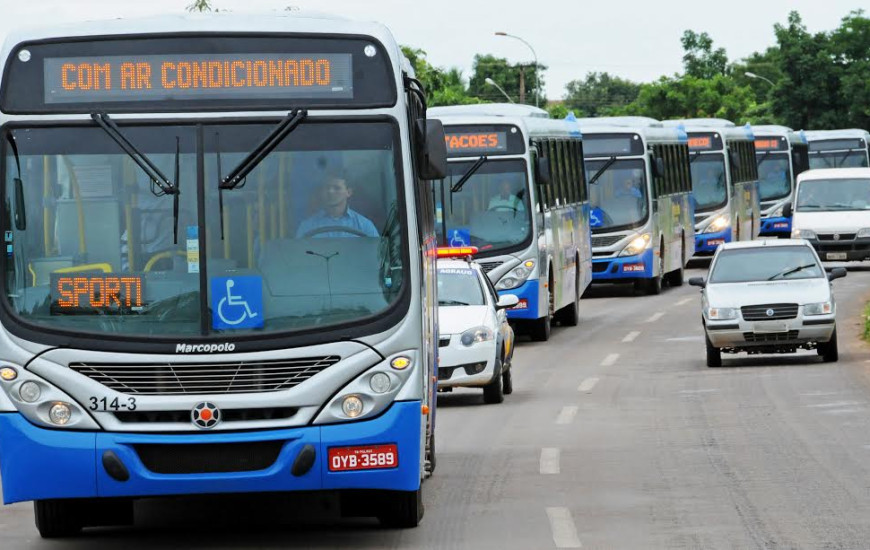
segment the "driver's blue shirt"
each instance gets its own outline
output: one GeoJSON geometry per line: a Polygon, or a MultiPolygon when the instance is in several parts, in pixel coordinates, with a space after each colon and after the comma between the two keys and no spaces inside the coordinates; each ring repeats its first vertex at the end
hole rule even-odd
{"type": "MultiPolygon", "coordinates": [[[[373,223],[368,219],[352,209],[348,208],[342,216],[336,218],[329,215],[322,209],[310,217],[302,221],[297,229],[296,238],[300,238],[317,229],[329,227],[346,227],[359,232],[368,237],[379,237],[379,233],[373,223]]],[[[335,238],[361,236],[357,234],[338,230],[321,232],[310,236],[314,238],[335,238]]]]}

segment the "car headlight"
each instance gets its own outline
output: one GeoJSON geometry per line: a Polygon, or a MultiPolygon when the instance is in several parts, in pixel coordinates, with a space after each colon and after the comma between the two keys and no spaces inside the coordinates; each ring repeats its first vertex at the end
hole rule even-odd
{"type": "Polygon", "coordinates": [[[715,320],[732,320],[738,317],[738,308],[721,308],[709,307],[707,310],[707,315],[708,319],[715,320]]]}
{"type": "Polygon", "coordinates": [[[794,229],[792,232],[792,238],[808,239],[812,240],[818,238],[814,231],[806,229],[794,229]]]}
{"type": "Polygon", "coordinates": [[[647,233],[636,236],[636,237],[629,242],[629,244],[620,252],[619,256],[633,256],[642,253],[647,248],[648,248],[651,241],[651,235],[647,233]]]}
{"type": "Polygon", "coordinates": [[[857,238],[870,238],[870,228],[862,228],[857,232],[856,237],[857,238]]]}
{"type": "Polygon", "coordinates": [[[730,215],[719,215],[705,228],[704,233],[710,233],[717,232],[723,230],[730,225],[730,215]]]}
{"type": "Polygon", "coordinates": [[[825,315],[831,314],[833,310],[833,306],[832,302],[822,302],[818,303],[814,303],[803,305],[803,312],[804,316],[808,316],[825,315]]]}
{"type": "Polygon", "coordinates": [[[534,270],[535,264],[534,260],[527,260],[517,267],[513,269],[503,276],[495,286],[496,290],[510,290],[519,287],[527,280],[534,270]]]}
{"type": "Polygon", "coordinates": [[[470,329],[462,333],[460,340],[462,344],[467,347],[474,345],[474,344],[492,340],[494,337],[494,333],[490,328],[481,326],[470,329]]]}

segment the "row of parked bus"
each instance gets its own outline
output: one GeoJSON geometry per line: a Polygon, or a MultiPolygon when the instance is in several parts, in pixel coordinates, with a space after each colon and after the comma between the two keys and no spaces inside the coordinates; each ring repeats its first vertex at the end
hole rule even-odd
{"type": "Polygon", "coordinates": [[[738,126],[724,119],[655,120],[643,117],[613,117],[552,120],[540,109],[510,104],[433,107],[428,114],[444,123],[450,175],[433,187],[438,239],[443,246],[473,246],[479,249],[477,258],[499,291],[516,295],[520,301],[508,314],[515,325],[525,325],[534,340],[547,341],[553,321],[576,325],[580,298],[590,283],[633,283],[638,290],[658,295],[664,282],[677,287],[683,283],[685,266],[694,257],[711,256],[720,244],[766,236],[791,236],[791,222],[782,212],[792,194],[797,175],[812,167],[868,166],[868,132],[853,130],[803,132],[780,126],[738,126]]]}

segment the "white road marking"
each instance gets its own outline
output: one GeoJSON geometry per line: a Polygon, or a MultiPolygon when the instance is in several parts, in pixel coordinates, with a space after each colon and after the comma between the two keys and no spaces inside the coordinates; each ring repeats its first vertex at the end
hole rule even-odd
{"type": "Polygon", "coordinates": [[[581,548],[582,545],[578,537],[575,525],[569,509],[564,507],[547,507],[546,512],[550,523],[553,540],[557,548],[581,548]]]}
{"type": "Polygon", "coordinates": [[[671,342],[680,342],[701,341],[705,340],[703,336],[688,336],[684,337],[680,337],[670,338],[666,339],[666,341],[671,342]]]}
{"type": "Polygon", "coordinates": [[[541,452],[539,465],[540,473],[544,475],[554,475],[560,473],[560,448],[542,448],[541,452]]]}
{"type": "Polygon", "coordinates": [[[599,381],[599,378],[595,377],[585,379],[578,387],[578,392],[585,393],[590,393],[599,381]]]}
{"type": "Polygon", "coordinates": [[[557,425],[565,425],[569,424],[573,421],[577,414],[579,410],[579,406],[564,406],[557,417],[556,422],[557,425]]]}
{"type": "Polygon", "coordinates": [[[665,314],[664,312],[657,312],[645,321],[647,323],[653,323],[661,319],[665,314]]]}
{"type": "Polygon", "coordinates": [[[605,357],[601,364],[602,367],[606,367],[611,366],[616,363],[620,355],[620,354],[616,353],[612,353],[605,357]]]}
{"type": "Polygon", "coordinates": [[[622,340],[623,343],[629,343],[634,341],[641,333],[640,331],[632,331],[627,334],[622,340]]]}
{"type": "Polygon", "coordinates": [[[842,401],[838,402],[825,403],[809,405],[805,407],[812,408],[832,408],[853,407],[856,405],[863,405],[866,403],[859,401],[842,401]]]}
{"type": "Polygon", "coordinates": [[[695,299],[692,297],[688,297],[690,298],[685,298],[681,300],[680,300],[673,305],[677,306],[680,306],[685,305],[693,301],[695,299]]]}
{"type": "Polygon", "coordinates": [[[717,389],[698,389],[696,390],[683,390],[678,393],[683,394],[693,394],[712,393],[720,391],[717,389]]]}

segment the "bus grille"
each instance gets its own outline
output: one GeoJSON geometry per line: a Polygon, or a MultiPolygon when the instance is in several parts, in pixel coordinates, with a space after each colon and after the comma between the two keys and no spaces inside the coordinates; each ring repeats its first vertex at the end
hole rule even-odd
{"type": "Polygon", "coordinates": [[[625,235],[610,235],[606,236],[593,236],[591,239],[591,246],[594,248],[606,247],[611,246],[616,243],[625,238],[625,235]]]}
{"type": "Polygon", "coordinates": [[[339,356],[327,356],[286,360],[250,362],[204,363],[122,364],[93,364],[75,363],[70,365],[71,369],[119,393],[145,395],[259,393],[281,391],[295,387],[318,373],[340,361],[339,356]]]}
{"type": "Polygon", "coordinates": [[[749,321],[759,321],[774,320],[793,319],[797,317],[798,309],[798,304],[768,304],[764,305],[743,306],[741,310],[744,320],[749,321]],[[773,313],[768,316],[768,312],[773,313]]]}
{"type": "Polygon", "coordinates": [[[267,469],[275,463],[284,444],[283,440],[224,444],[134,444],[133,446],[143,464],[149,471],[159,474],[190,474],[244,472],[249,472],[267,469]]]}
{"type": "MultiPolygon", "coordinates": [[[[161,410],[147,411],[143,410],[114,412],[114,415],[119,422],[127,424],[172,423],[189,423],[191,419],[191,409],[185,410],[161,410]]],[[[221,422],[242,422],[284,420],[291,418],[298,412],[298,408],[288,407],[273,407],[269,408],[237,409],[221,409],[221,422]]]]}

